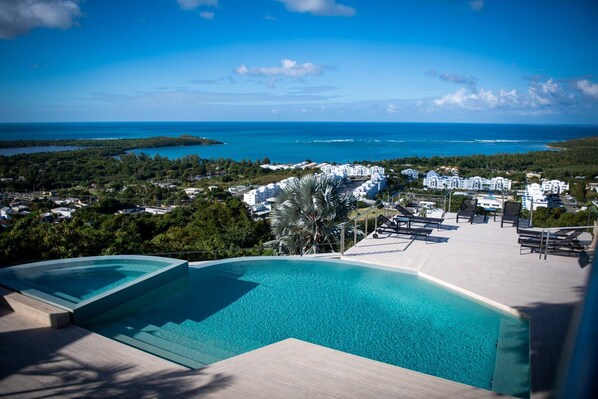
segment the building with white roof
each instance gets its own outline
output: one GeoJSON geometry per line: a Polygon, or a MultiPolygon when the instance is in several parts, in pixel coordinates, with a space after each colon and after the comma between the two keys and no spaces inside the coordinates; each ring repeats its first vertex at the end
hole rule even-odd
{"type": "Polygon", "coordinates": [[[337,175],[343,177],[359,177],[372,176],[375,174],[384,175],[385,171],[384,167],[375,166],[353,165],[349,164],[339,165],[334,165],[326,164],[321,166],[322,173],[329,175],[337,175]]]}
{"type": "Polygon", "coordinates": [[[360,199],[367,198],[372,198],[379,192],[386,187],[386,176],[376,173],[370,179],[355,189],[353,190],[353,194],[356,198],[360,199]]]}
{"type": "Polygon", "coordinates": [[[272,183],[265,186],[261,186],[248,192],[244,194],[243,199],[244,202],[251,206],[266,203],[269,198],[276,197],[280,191],[284,189],[292,180],[296,179],[295,177],[291,177],[280,181],[276,183],[272,183]]]}
{"type": "Polygon", "coordinates": [[[459,176],[441,176],[433,171],[429,171],[423,181],[424,188],[425,187],[436,189],[458,189],[475,191],[486,190],[498,191],[509,190],[511,189],[512,180],[501,177],[496,177],[489,179],[477,176],[468,178],[464,178],[459,176]]]}
{"type": "Polygon", "coordinates": [[[564,192],[569,190],[569,184],[565,182],[557,180],[543,180],[542,183],[541,188],[542,186],[542,191],[547,194],[560,194],[564,192]]]}
{"type": "Polygon", "coordinates": [[[401,174],[405,176],[406,178],[410,180],[414,180],[418,179],[419,175],[419,173],[418,171],[414,169],[409,168],[407,169],[401,170],[401,174]]]}

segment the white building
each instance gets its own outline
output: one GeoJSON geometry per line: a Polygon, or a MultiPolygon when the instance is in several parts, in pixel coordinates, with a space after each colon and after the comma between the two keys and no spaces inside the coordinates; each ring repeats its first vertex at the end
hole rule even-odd
{"type": "Polygon", "coordinates": [[[164,214],[172,212],[172,211],[175,207],[169,206],[171,207],[145,207],[144,210],[145,212],[156,215],[164,215],[164,214]]]}
{"type": "Polygon", "coordinates": [[[360,199],[367,198],[372,198],[380,191],[386,187],[386,176],[376,173],[370,179],[355,189],[353,190],[353,194],[356,198],[360,199]]]}
{"type": "Polygon", "coordinates": [[[343,177],[359,177],[372,176],[375,174],[384,175],[385,171],[384,167],[375,166],[353,165],[348,164],[342,165],[331,165],[327,164],[321,166],[321,170],[323,174],[330,175],[337,175],[343,177]]]}
{"type": "Polygon", "coordinates": [[[530,210],[533,203],[533,208],[534,210],[540,207],[548,207],[548,200],[544,193],[540,184],[536,183],[533,183],[526,186],[526,189],[522,197],[522,205],[523,209],[530,210]]]}
{"type": "Polygon", "coordinates": [[[57,215],[61,216],[65,218],[71,218],[76,209],[69,208],[65,207],[57,207],[59,208],[55,208],[51,209],[51,213],[57,215]]]}
{"type": "Polygon", "coordinates": [[[407,169],[401,170],[401,174],[405,176],[410,180],[414,180],[418,179],[419,175],[419,173],[418,171],[414,169],[409,168],[407,169]]]}
{"type": "Polygon", "coordinates": [[[561,194],[565,191],[569,191],[569,184],[565,182],[557,180],[542,180],[542,191],[547,194],[561,194]]]}
{"type": "Polygon", "coordinates": [[[276,197],[280,191],[284,189],[291,181],[297,178],[291,177],[276,183],[272,183],[265,186],[261,186],[248,192],[244,194],[243,201],[251,206],[266,203],[269,198],[276,197]]]}
{"type": "Polygon", "coordinates": [[[429,171],[423,181],[424,188],[425,187],[436,189],[459,189],[477,191],[484,190],[501,191],[511,189],[512,180],[501,177],[495,177],[490,179],[484,178],[478,176],[467,178],[456,176],[439,176],[435,171],[429,171]]]}

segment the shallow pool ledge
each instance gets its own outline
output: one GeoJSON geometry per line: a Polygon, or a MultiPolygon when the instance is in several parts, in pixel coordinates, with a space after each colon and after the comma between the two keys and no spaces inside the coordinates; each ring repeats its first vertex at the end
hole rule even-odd
{"type": "Polygon", "coordinates": [[[23,295],[17,292],[4,288],[0,286],[0,306],[20,314],[27,318],[40,324],[45,327],[50,327],[58,329],[70,324],[70,312],[29,297],[23,295]]]}

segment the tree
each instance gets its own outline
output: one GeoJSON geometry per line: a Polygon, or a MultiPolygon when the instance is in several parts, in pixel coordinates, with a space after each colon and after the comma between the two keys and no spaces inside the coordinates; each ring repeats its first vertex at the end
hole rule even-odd
{"type": "Polygon", "coordinates": [[[341,193],[341,182],[329,176],[322,176],[318,178],[313,175],[306,175],[289,183],[277,197],[270,216],[271,229],[276,239],[269,244],[291,254],[297,254],[322,252],[318,247],[328,244],[332,250],[332,244],[338,242],[340,235],[339,224],[348,220],[348,216],[351,210],[355,208],[356,200],[351,193],[341,193]]]}

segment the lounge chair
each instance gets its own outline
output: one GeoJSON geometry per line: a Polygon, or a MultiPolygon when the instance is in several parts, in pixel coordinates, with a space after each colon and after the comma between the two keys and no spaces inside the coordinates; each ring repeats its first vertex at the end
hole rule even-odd
{"type": "Polygon", "coordinates": [[[460,210],[457,214],[456,222],[458,223],[460,217],[465,218],[469,220],[472,225],[473,221],[476,214],[477,203],[477,199],[465,199],[462,204],[460,210]]]}
{"type": "Polygon", "coordinates": [[[402,216],[410,219],[411,223],[428,224],[436,224],[439,230],[441,225],[445,218],[436,218],[419,216],[414,214],[399,204],[394,207],[402,216]]]}
{"type": "Polygon", "coordinates": [[[518,202],[512,202],[506,201],[504,205],[501,221],[501,229],[505,222],[514,224],[512,226],[518,227],[519,223],[520,213],[522,204],[518,202]]]}
{"type": "Polygon", "coordinates": [[[428,241],[428,236],[432,233],[432,229],[424,228],[413,228],[400,226],[400,224],[394,221],[389,219],[382,215],[378,215],[378,228],[376,232],[379,234],[387,232],[392,233],[399,235],[407,235],[413,237],[417,236],[421,237],[425,237],[427,243],[428,241]]]}
{"type": "Polygon", "coordinates": [[[525,233],[519,237],[520,251],[524,248],[530,249],[531,252],[541,252],[546,251],[551,254],[576,255],[585,250],[585,246],[579,242],[578,237],[583,231],[583,229],[576,229],[574,230],[560,230],[555,233],[545,234],[542,237],[542,234],[534,236],[530,235],[529,232],[525,233]]]}

